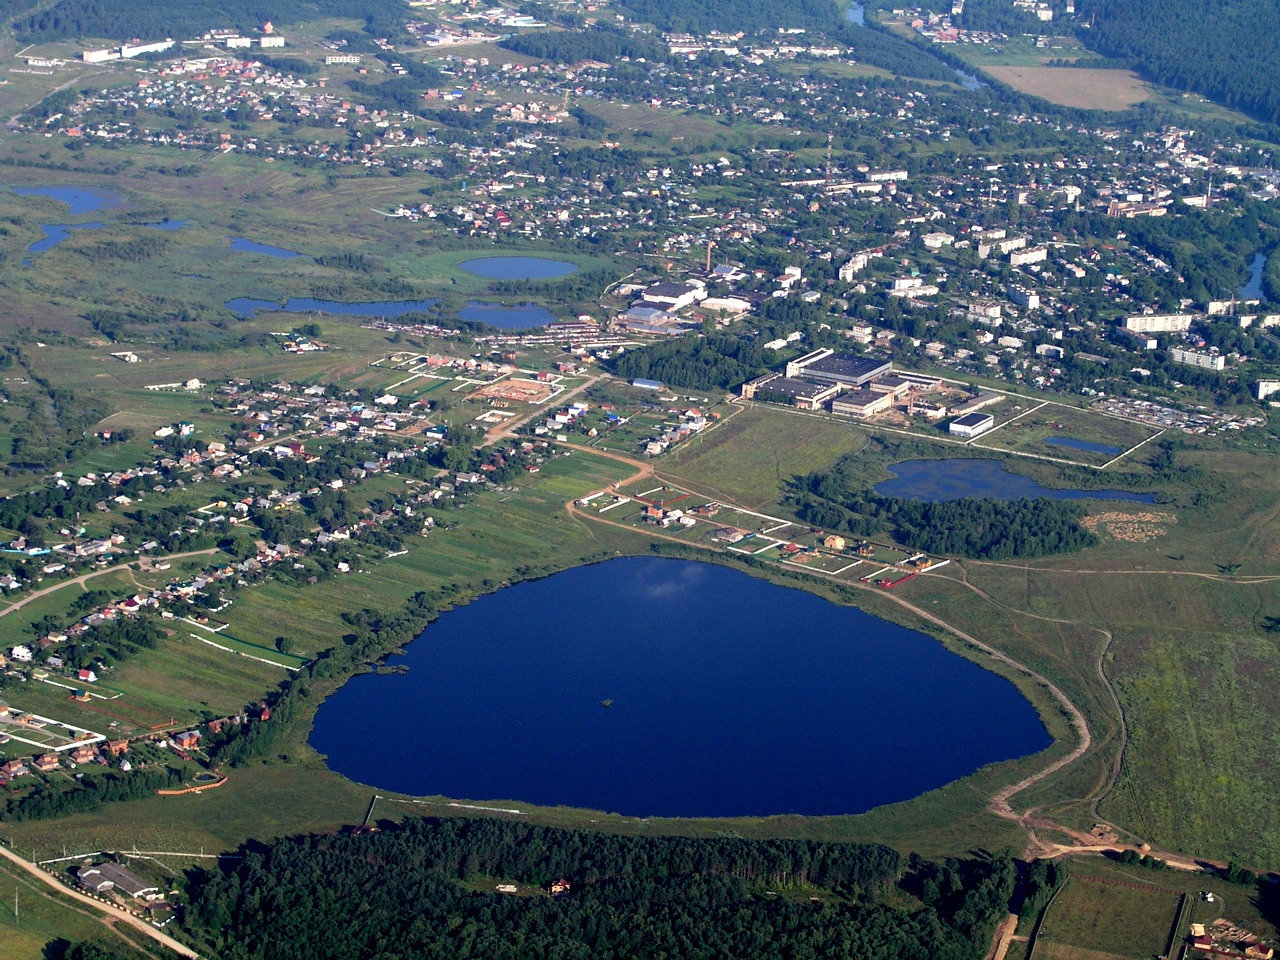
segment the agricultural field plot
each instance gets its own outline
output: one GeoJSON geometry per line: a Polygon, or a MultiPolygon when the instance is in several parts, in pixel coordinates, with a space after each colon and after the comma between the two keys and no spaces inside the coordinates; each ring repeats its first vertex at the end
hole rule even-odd
{"type": "Polygon", "coordinates": [[[217,713],[239,712],[246,703],[254,702],[284,679],[286,672],[280,667],[257,662],[207,645],[191,637],[188,630],[182,629],[165,639],[154,649],[147,650],[115,669],[102,683],[121,693],[135,706],[150,713],[174,717],[181,723],[196,719],[205,709],[217,713]]]}
{"type": "Polygon", "coordinates": [[[1246,928],[1268,943],[1275,943],[1277,933],[1274,922],[1262,913],[1267,907],[1267,901],[1258,898],[1256,888],[1251,885],[1232,884],[1221,878],[1174,870],[1156,872],[1137,866],[1120,864],[1108,858],[1095,856],[1080,856],[1071,859],[1069,868],[1072,875],[1078,878],[1101,878],[1136,884],[1149,884],[1174,891],[1192,894],[1184,922],[1210,925],[1219,918],[1226,918],[1239,927],[1246,928]],[[1211,904],[1199,896],[1203,890],[1213,891],[1215,898],[1211,904]]]}
{"type": "Polygon", "coordinates": [[[193,626],[188,632],[193,638],[216,648],[224,648],[229,653],[233,653],[258,662],[265,662],[293,672],[305,665],[308,660],[304,657],[281,651],[273,647],[240,639],[225,632],[216,633],[193,626]]]}
{"type": "Polygon", "coordinates": [[[776,557],[784,562],[802,567],[811,571],[831,575],[848,574],[859,570],[866,565],[857,557],[842,556],[816,551],[802,551],[788,556],[780,549],[758,555],[766,559],[776,557]]]}
{"type": "Polygon", "coordinates": [[[50,751],[65,751],[81,743],[94,743],[104,739],[104,735],[92,729],[50,715],[24,711],[20,708],[10,710],[7,716],[0,718],[0,733],[9,738],[4,747],[6,754],[11,756],[50,751]]]}
{"type": "Polygon", "coordinates": [[[1085,960],[1096,957],[1150,958],[1164,953],[1179,905],[1179,893],[1117,881],[1111,882],[1073,877],[1058,895],[1044,917],[1035,954],[1067,960],[1085,960]]]}
{"type": "Polygon", "coordinates": [[[1101,466],[1159,435],[1162,431],[1155,427],[1101,415],[1090,411],[1050,403],[1022,416],[993,433],[982,435],[969,445],[1014,453],[1025,453],[1070,460],[1097,466],[1101,466]]]}
{"type": "Polygon", "coordinates": [[[865,450],[870,435],[852,423],[802,416],[757,404],[749,408],[739,408],[724,422],[677,448],[678,455],[661,460],[662,473],[686,482],[701,492],[753,508],[768,509],[782,494],[787,483],[813,471],[826,468],[844,454],[865,450]]]}
{"type": "Polygon", "coordinates": [[[982,69],[996,79],[1022,92],[1065,106],[1084,109],[1115,111],[1125,110],[1150,98],[1152,94],[1146,83],[1132,71],[1038,66],[1007,66],[985,65],[982,69]]]}

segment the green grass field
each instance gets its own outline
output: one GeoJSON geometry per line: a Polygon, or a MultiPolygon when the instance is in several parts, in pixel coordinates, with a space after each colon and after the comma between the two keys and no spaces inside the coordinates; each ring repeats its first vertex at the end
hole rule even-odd
{"type": "Polygon", "coordinates": [[[1179,900],[1175,893],[1155,891],[1073,877],[1056,897],[1041,926],[1036,954],[1068,960],[1083,960],[1087,957],[1114,956],[1141,960],[1162,954],[1167,943],[1179,900]]]}
{"type": "Polygon", "coordinates": [[[1106,464],[1130,449],[1159,435],[1159,429],[1052,402],[1021,417],[996,432],[980,437],[972,446],[1074,461],[1099,466],[1106,464]],[[1048,442],[1051,437],[1115,448],[1107,451],[1082,450],[1066,445],[1048,442]]]}

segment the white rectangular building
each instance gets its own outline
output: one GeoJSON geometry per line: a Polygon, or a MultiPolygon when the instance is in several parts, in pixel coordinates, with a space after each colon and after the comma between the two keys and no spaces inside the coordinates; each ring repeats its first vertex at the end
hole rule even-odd
{"type": "Polygon", "coordinates": [[[1152,314],[1147,314],[1126,317],[1122,322],[1121,327],[1126,330],[1140,333],[1185,332],[1190,329],[1191,325],[1198,317],[1193,314],[1158,315],[1152,314]]]}
{"type": "Polygon", "coordinates": [[[1213,370],[1224,370],[1226,358],[1220,354],[1204,353],[1175,347],[1170,350],[1171,358],[1176,362],[1201,368],[1213,370]]]}
{"type": "Polygon", "coordinates": [[[994,417],[990,414],[973,412],[958,417],[947,426],[950,434],[964,438],[974,438],[991,429],[994,425],[994,417]]]}

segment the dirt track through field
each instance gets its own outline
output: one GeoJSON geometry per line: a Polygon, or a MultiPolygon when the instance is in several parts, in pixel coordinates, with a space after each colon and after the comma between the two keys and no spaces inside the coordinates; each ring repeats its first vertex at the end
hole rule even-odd
{"type": "Polygon", "coordinates": [[[199,954],[191,948],[158,930],[146,921],[65,886],[34,864],[23,859],[5,846],[0,845],[0,855],[46,885],[55,889],[61,894],[108,916],[114,921],[126,924],[177,954],[190,960],[198,960],[199,954]]]}

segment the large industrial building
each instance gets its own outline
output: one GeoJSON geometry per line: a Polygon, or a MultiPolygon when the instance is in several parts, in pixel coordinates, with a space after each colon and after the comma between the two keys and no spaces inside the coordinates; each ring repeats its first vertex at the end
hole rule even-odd
{"type": "Polygon", "coordinates": [[[741,392],[743,399],[753,399],[758,396],[770,399],[786,396],[797,408],[811,411],[821,409],[826,402],[838,394],[842,388],[839,384],[826,384],[792,378],[775,372],[757,378],[743,385],[741,392]]]}
{"type": "Polygon", "coordinates": [[[968,413],[953,420],[948,427],[950,433],[963,438],[974,438],[994,427],[994,418],[991,414],[979,413],[968,413]]]}
{"type": "Polygon", "coordinates": [[[816,350],[786,364],[785,376],[789,378],[799,378],[853,388],[860,387],[879,376],[889,373],[892,369],[892,361],[842,354],[828,348],[816,350]]]}

